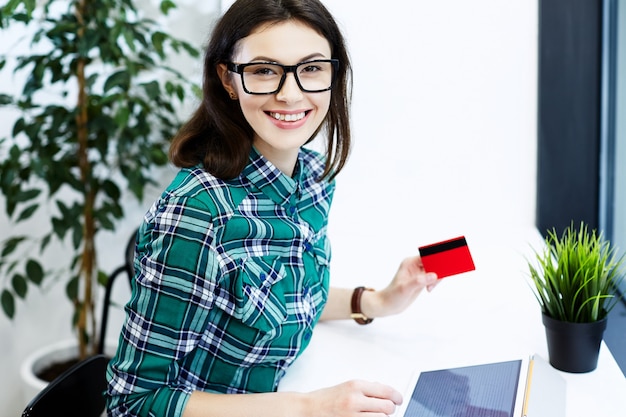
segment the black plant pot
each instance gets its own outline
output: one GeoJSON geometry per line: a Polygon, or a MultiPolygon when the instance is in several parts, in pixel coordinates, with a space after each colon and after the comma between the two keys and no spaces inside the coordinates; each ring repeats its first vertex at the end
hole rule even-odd
{"type": "Polygon", "coordinates": [[[562,371],[573,373],[583,373],[593,371],[597,366],[599,351],[604,332],[607,325],[607,317],[599,321],[588,323],[575,323],[556,320],[544,314],[542,317],[546,333],[550,363],[553,367],[562,371]]]}

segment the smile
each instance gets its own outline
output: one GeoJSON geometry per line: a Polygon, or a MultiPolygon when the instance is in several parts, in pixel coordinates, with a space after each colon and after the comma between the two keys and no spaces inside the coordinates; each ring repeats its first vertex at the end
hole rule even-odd
{"type": "Polygon", "coordinates": [[[274,118],[275,119],[280,121],[293,122],[301,120],[306,116],[306,112],[302,112],[293,114],[287,114],[271,112],[268,112],[269,116],[274,118]]]}

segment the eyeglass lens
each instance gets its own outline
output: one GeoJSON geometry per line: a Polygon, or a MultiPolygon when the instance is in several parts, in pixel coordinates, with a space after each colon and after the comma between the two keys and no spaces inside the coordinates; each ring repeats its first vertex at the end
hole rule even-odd
{"type": "MultiPolygon", "coordinates": [[[[268,63],[253,63],[245,66],[242,73],[243,82],[246,89],[252,93],[271,93],[275,92],[279,89],[281,81],[284,75],[284,69],[279,65],[268,63]]],[[[323,91],[329,89],[332,85],[334,70],[331,62],[325,61],[316,61],[303,63],[298,65],[294,73],[302,89],[309,92],[323,91]]]]}

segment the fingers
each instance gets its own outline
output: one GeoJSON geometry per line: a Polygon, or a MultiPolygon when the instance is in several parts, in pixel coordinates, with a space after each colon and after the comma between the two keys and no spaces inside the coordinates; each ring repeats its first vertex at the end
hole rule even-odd
{"type": "Polygon", "coordinates": [[[421,257],[419,255],[411,257],[405,259],[400,268],[406,267],[410,275],[416,276],[419,282],[424,286],[432,285],[437,282],[437,277],[436,273],[432,272],[426,272],[423,266],[421,257]]]}
{"type": "Polygon", "coordinates": [[[432,272],[427,272],[429,273],[423,273],[423,282],[425,286],[427,286],[435,284],[438,282],[438,278],[437,274],[432,272]]]}
{"type": "Polygon", "coordinates": [[[313,403],[319,411],[319,415],[338,417],[380,417],[392,415],[396,410],[396,406],[402,403],[402,397],[400,393],[394,389],[386,385],[378,383],[356,380],[352,380],[330,388],[320,390],[312,393],[314,397],[313,403]]]}
{"type": "Polygon", "coordinates": [[[368,397],[389,400],[395,405],[400,405],[402,402],[402,395],[396,390],[390,386],[374,382],[361,382],[363,385],[362,390],[363,394],[368,397]]]}
{"type": "Polygon", "coordinates": [[[424,285],[429,292],[433,290],[437,285],[439,281],[438,276],[434,273],[425,273],[424,276],[424,285]]]}
{"type": "Polygon", "coordinates": [[[382,414],[383,415],[390,415],[394,413],[397,405],[402,404],[402,395],[397,391],[391,387],[380,383],[360,381],[352,381],[347,384],[353,384],[352,388],[363,395],[357,410],[362,413],[372,413],[372,415],[382,414]]]}
{"type": "Polygon", "coordinates": [[[421,287],[425,287],[429,292],[433,290],[436,286],[439,281],[436,273],[432,272],[425,272],[422,261],[420,256],[416,256],[408,259],[416,265],[417,272],[414,274],[417,276],[417,280],[421,287]]]}

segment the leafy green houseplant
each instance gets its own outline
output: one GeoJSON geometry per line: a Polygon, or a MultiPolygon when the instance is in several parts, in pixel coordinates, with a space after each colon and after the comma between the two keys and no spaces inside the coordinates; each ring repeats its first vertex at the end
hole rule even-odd
{"type": "Polygon", "coordinates": [[[603,319],[613,307],[618,300],[614,292],[616,286],[623,277],[622,267],[623,257],[618,258],[615,250],[601,234],[594,230],[590,231],[587,225],[582,222],[577,231],[573,224],[568,227],[560,237],[554,229],[547,233],[544,250],[536,253],[537,264],[529,263],[530,274],[534,285],[535,294],[543,313],[555,319],[568,322],[580,323],[593,322],[603,319]]]}
{"type": "Polygon", "coordinates": [[[21,54],[0,56],[0,72],[4,78],[12,74],[25,76],[18,94],[0,94],[0,108],[10,109],[18,113],[10,137],[0,138],[0,187],[5,203],[5,211],[12,225],[8,233],[2,232],[0,247],[0,299],[3,312],[11,319],[16,313],[19,299],[25,298],[29,289],[47,280],[64,283],[68,299],[74,310],[73,320],[82,358],[95,351],[97,324],[94,316],[95,288],[107,278],[97,265],[96,236],[103,230],[113,231],[124,214],[123,201],[128,191],[141,200],[146,185],[153,182],[154,167],[166,165],[168,140],[180,126],[178,106],[198,88],[167,63],[174,57],[198,57],[198,50],[194,46],[169,34],[156,20],[177,6],[171,0],[162,0],[153,20],[143,15],[133,0],[9,0],[0,10],[0,31],[19,28],[24,34],[15,50],[25,51],[21,54]],[[68,257],[61,268],[47,268],[44,259],[50,251],[65,253],[68,257]],[[47,226],[40,234],[20,233],[30,221],[44,219],[47,226]]]}
{"type": "Polygon", "coordinates": [[[615,249],[601,233],[591,229],[582,221],[577,229],[572,222],[560,236],[555,229],[547,232],[543,249],[535,252],[535,260],[528,262],[533,291],[541,307],[544,324],[547,332],[551,363],[560,369],[573,372],[586,372],[595,368],[599,346],[606,325],[607,315],[619,300],[615,293],[616,287],[624,277],[623,265],[624,257],[618,255],[615,249]],[[561,361],[557,356],[564,354],[571,356],[578,354],[580,360],[584,360],[591,355],[591,362],[584,365],[570,365],[568,360],[561,361]],[[562,328],[566,328],[572,335],[556,334],[562,328]],[[585,344],[578,353],[576,346],[579,340],[585,344]],[[560,347],[551,346],[551,335],[555,336],[555,341],[560,347]],[[593,328],[598,328],[598,334],[592,337],[593,328]]]}

